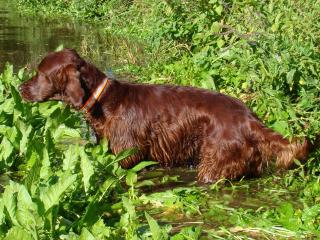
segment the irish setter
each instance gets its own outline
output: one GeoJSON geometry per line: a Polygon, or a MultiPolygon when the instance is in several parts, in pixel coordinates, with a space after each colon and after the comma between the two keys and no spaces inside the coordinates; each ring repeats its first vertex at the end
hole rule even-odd
{"type": "Polygon", "coordinates": [[[289,168],[293,165],[294,159],[306,160],[308,152],[308,140],[297,140],[290,142],[281,135],[266,127],[242,102],[227,95],[197,88],[165,85],[137,84],[110,79],[93,65],[83,60],[73,49],[65,49],[59,52],[50,53],[42,60],[34,77],[20,85],[19,89],[24,100],[34,102],[41,102],[51,100],[61,100],[78,110],[83,110],[87,120],[98,136],[109,140],[111,150],[116,154],[122,150],[134,147],[138,149],[137,153],[121,162],[121,167],[130,168],[144,159],[152,159],[164,167],[185,166],[191,164],[198,166],[198,181],[206,183],[215,181],[221,178],[235,179],[245,176],[259,176],[264,166],[271,160],[275,160],[278,168],[289,168]]]}

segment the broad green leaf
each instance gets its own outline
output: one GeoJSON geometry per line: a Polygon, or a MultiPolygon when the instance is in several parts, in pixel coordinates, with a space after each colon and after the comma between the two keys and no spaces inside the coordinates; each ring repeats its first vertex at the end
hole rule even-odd
{"type": "Polygon", "coordinates": [[[19,80],[22,80],[25,72],[25,68],[21,68],[21,70],[20,68],[17,74],[17,78],[18,76],[19,80]]]}
{"type": "Polygon", "coordinates": [[[37,208],[35,204],[32,200],[25,186],[21,185],[19,191],[17,195],[17,209],[16,213],[17,219],[21,226],[32,231],[36,226],[36,218],[39,218],[39,215],[37,213],[37,208]]]}
{"type": "Polygon", "coordinates": [[[84,148],[81,148],[80,152],[80,156],[81,160],[80,164],[82,172],[82,179],[84,184],[85,192],[88,192],[90,185],[90,179],[94,172],[92,164],[84,150],[84,148]]]}
{"type": "Polygon", "coordinates": [[[3,204],[5,208],[9,218],[13,225],[18,226],[19,226],[19,224],[17,218],[17,192],[20,190],[21,186],[21,185],[17,183],[11,181],[9,185],[7,185],[3,194],[2,198],[3,204]]]}
{"type": "Polygon", "coordinates": [[[286,121],[279,121],[275,122],[272,126],[274,130],[280,133],[285,135],[287,133],[288,127],[288,122],[286,121]]]}
{"type": "Polygon", "coordinates": [[[126,158],[131,156],[134,155],[137,151],[137,149],[135,148],[132,148],[124,150],[117,154],[116,158],[115,158],[114,162],[116,162],[126,159],[126,158]]]}
{"type": "Polygon", "coordinates": [[[150,161],[145,161],[141,162],[131,169],[130,170],[130,171],[137,172],[148,166],[159,164],[158,162],[150,161]]]}
{"type": "Polygon", "coordinates": [[[135,208],[132,202],[130,201],[129,200],[129,199],[123,196],[122,199],[123,206],[129,215],[131,219],[135,219],[136,217],[136,213],[135,208]]]}
{"type": "Polygon", "coordinates": [[[92,233],[96,239],[107,239],[111,237],[111,228],[106,226],[103,221],[104,220],[100,219],[92,226],[91,231],[92,233]]]}
{"type": "Polygon", "coordinates": [[[86,209],[85,213],[82,218],[80,222],[80,225],[84,225],[89,226],[93,225],[97,221],[101,211],[102,210],[100,206],[101,204],[100,202],[106,194],[110,192],[115,183],[119,181],[117,178],[111,176],[100,186],[99,190],[90,202],[86,209]]]}
{"type": "Polygon", "coordinates": [[[99,189],[101,193],[99,199],[100,202],[104,196],[111,191],[111,187],[113,187],[118,181],[119,183],[119,179],[116,178],[112,176],[111,176],[106,180],[105,180],[103,184],[99,187],[99,189]]]}
{"type": "Polygon", "coordinates": [[[98,200],[99,195],[97,193],[90,202],[86,208],[85,214],[84,214],[79,222],[78,226],[85,226],[89,227],[93,225],[98,220],[101,213],[101,204],[98,200]]]}
{"type": "Polygon", "coordinates": [[[39,181],[40,175],[41,165],[41,161],[38,159],[37,158],[31,169],[27,174],[26,178],[24,179],[24,183],[29,192],[29,193],[34,194],[35,189],[39,181]]]}
{"type": "Polygon", "coordinates": [[[40,164],[42,164],[40,172],[40,178],[45,179],[46,179],[51,175],[51,171],[50,164],[49,154],[46,147],[45,149],[45,147],[40,150],[41,151],[42,159],[41,157],[42,163],[40,164]]]}
{"type": "Polygon", "coordinates": [[[56,142],[62,141],[68,139],[70,139],[79,138],[80,140],[81,136],[79,130],[77,129],[70,128],[63,125],[62,125],[54,132],[53,137],[53,138],[55,141],[56,142]]]}
{"type": "Polygon", "coordinates": [[[132,148],[124,150],[117,154],[116,158],[110,163],[104,168],[106,168],[110,166],[111,165],[112,165],[133,155],[137,152],[137,149],[135,148],[132,148]]]}
{"type": "Polygon", "coordinates": [[[0,225],[2,225],[5,219],[4,208],[4,203],[2,198],[0,198],[0,225]]]}
{"type": "Polygon", "coordinates": [[[9,126],[4,125],[0,125],[0,133],[1,135],[5,135],[10,128],[9,126]]]}
{"type": "Polygon", "coordinates": [[[316,230],[317,224],[318,223],[317,218],[319,219],[320,213],[320,204],[316,204],[316,205],[309,207],[305,207],[305,209],[303,211],[301,219],[309,226],[313,229],[316,230]]]}
{"type": "Polygon", "coordinates": [[[223,39],[218,39],[217,41],[217,45],[220,49],[221,48],[224,46],[225,42],[223,39]]]}
{"type": "Polygon", "coordinates": [[[23,105],[22,100],[20,95],[14,86],[11,85],[10,87],[11,93],[15,103],[15,110],[17,110],[19,111],[15,114],[14,119],[18,119],[18,118],[23,112],[23,107],[24,109],[23,105]]]}
{"type": "Polygon", "coordinates": [[[12,160],[9,159],[10,156],[14,150],[14,149],[10,141],[5,137],[3,137],[3,138],[0,145],[0,159],[3,159],[6,163],[6,165],[11,166],[13,164],[12,160]]]}
{"type": "Polygon", "coordinates": [[[134,172],[129,170],[126,176],[126,184],[130,186],[134,186],[134,185],[137,181],[137,174],[134,172]]]}
{"type": "Polygon", "coordinates": [[[22,139],[22,135],[21,131],[14,126],[7,130],[7,131],[5,135],[17,151],[18,149],[19,151],[19,145],[21,137],[22,139]]]}
{"type": "Polygon", "coordinates": [[[49,101],[50,102],[45,102],[38,105],[39,113],[40,111],[41,115],[47,118],[48,118],[48,122],[50,120],[50,116],[58,109],[61,108],[61,104],[59,102],[55,102],[49,101]]]}
{"type": "Polygon", "coordinates": [[[290,88],[291,91],[292,89],[292,85],[293,87],[294,81],[293,83],[295,73],[296,71],[297,70],[294,69],[290,70],[287,74],[286,79],[287,77],[287,83],[289,84],[290,88]]]}
{"type": "Polygon", "coordinates": [[[49,186],[47,189],[43,189],[40,193],[40,198],[44,205],[45,211],[47,211],[52,207],[55,205],[58,205],[62,194],[73,184],[76,179],[77,175],[63,175],[58,181],[58,182],[53,185],[49,186]]]}
{"type": "Polygon", "coordinates": [[[34,240],[34,239],[31,234],[22,228],[17,226],[13,226],[8,232],[4,240],[34,240]]]}
{"type": "Polygon", "coordinates": [[[223,6],[221,5],[219,5],[219,6],[215,8],[215,12],[216,11],[218,15],[221,15],[223,10],[223,6]]]}
{"type": "Polygon", "coordinates": [[[63,170],[66,171],[73,171],[75,168],[79,158],[79,146],[77,145],[69,145],[68,149],[67,150],[64,155],[63,166],[63,170]]]}
{"type": "Polygon", "coordinates": [[[95,238],[90,232],[87,228],[83,227],[81,233],[79,240],[95,240],[95,238]]]}
{"type": "Polygon", "coordinates": [[[164,233],[161,229],[156,220],[155,220],[146,212],[145,211],[145,216],[147,220],[150,227],[151,232],[152,234],[152,238],[155,240],[159,240],[166,239],[168,238],[167,234],[164,234],[164,233]]]}
{"type": "Polygon", "coordinates": [[[22,137],[20,141],[20,153],[23,153],[23,155],[26,151],[27,144],[29,139],[28,139],[30,134],[32,130],[32,126],[30,125],[28,125],[27,129],[24,131],[23,132],[22,137]]]}
{"type": "Polygon", "coordinates": [[[213,22],[210,29],[213,34],[218,33],[219,32],[221,28],[221,24],[218,22],[213,22]]]}

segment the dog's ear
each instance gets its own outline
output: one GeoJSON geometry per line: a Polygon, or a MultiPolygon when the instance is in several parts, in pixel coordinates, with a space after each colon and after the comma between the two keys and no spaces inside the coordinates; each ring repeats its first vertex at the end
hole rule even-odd
{"type": "Polygon", "coordinates": [[[71,65],[69,65],[64,68],[64,72],[66,80],[65,85],[65,93],[69,101],[74,107],[79,108],[83,105],[83,99],[85,94],[84,90],[81,85],[80,78],[80,73],[75,66],[71,65]]]}

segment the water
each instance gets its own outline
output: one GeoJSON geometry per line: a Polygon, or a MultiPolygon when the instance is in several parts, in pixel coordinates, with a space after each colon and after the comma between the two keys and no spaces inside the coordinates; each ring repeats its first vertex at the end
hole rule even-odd
{"type": "Polygon", "coordinates": [[[125,38],[110,36],[104,33],[104,27],[92,24],[88,24],[83,22],[77,22],[64,18],[54,20],[50,20],[36,16],[24,16],[18,13],[16,8],[14,8],[10,2],[5,0],[0,0],[0,72],[2,72],[6,62],[13,63],[15,71],[21,68],[34,69],[40,61],[48,52],[53,51],[62,44],[64,47],[73,48],[77,50],[81,56],[98,66],[101,70],[109,73],[116,68],[120,68],[129,63],[138,63],[140,54],[136,54],[142,51],[140,46],[136,45],[125,38]]]}

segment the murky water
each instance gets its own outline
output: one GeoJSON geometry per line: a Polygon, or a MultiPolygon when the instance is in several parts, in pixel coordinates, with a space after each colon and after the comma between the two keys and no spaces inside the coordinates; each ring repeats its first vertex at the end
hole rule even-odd
{"type": "Polygon", "coordinates": [[[104,33],[104,26],[99,26],[92,24],[82,23],[63,18],[54,20],[50,20],[36,16],[21,16],[8,0],[0,0],[0,72],[2,71],[6,62],[12,63],[15,70],[25,67],[28,68],[34,68],[39,62],[48,52],[53,51],[62,44],[65,47],[76,49],[84,58],[92,62],[103,71],[107,72],[111,72],[116,68],[120,68],[128,63],[136,63],[143,59],[141,56],[142,48],[133,42],[119,36],[112,36],[104,33]]]}

